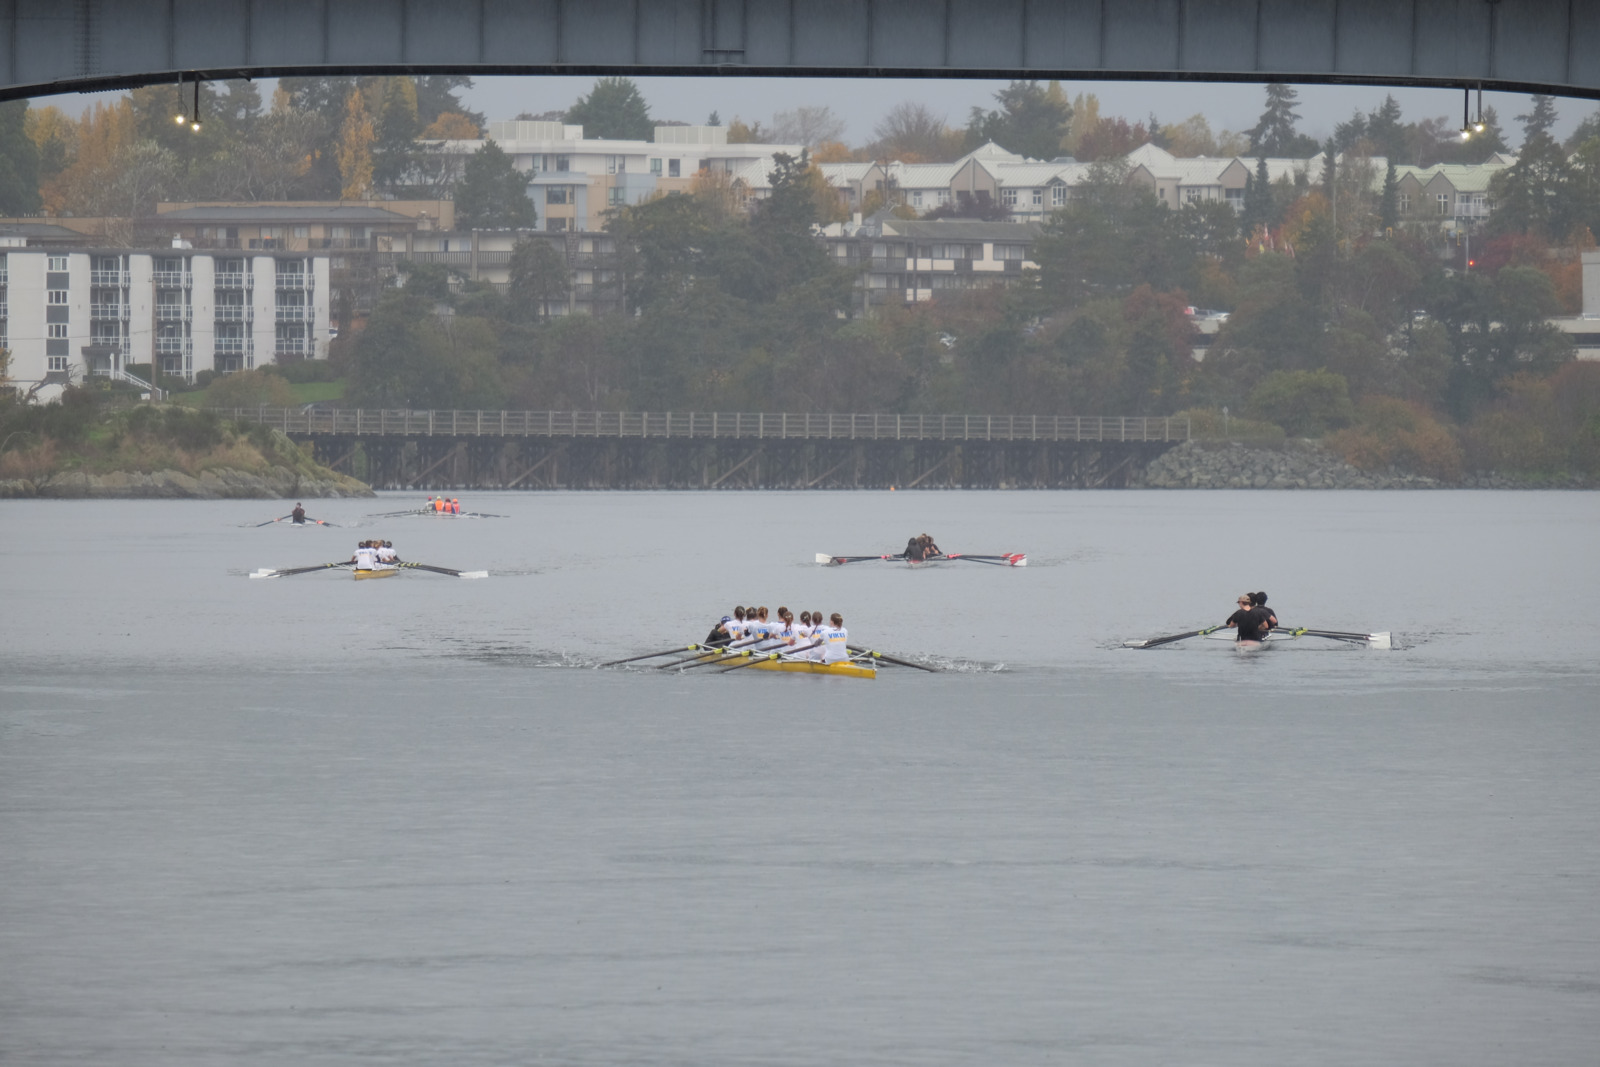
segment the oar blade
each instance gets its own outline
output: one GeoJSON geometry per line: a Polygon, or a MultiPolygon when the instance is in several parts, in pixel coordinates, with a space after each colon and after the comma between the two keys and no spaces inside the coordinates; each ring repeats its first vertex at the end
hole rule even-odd
{"type": "Polygon", "coordinates": [[[838,561],[833,556],[818,552],[815,556],[815,563],[822,565],[837,565],[838,561]]]}
{"type": "Polygon", "coordinates": [[[463,579],[478,579],[488,577],[489,572],[486,570],[460,572],[457,576],[463,579]]]}

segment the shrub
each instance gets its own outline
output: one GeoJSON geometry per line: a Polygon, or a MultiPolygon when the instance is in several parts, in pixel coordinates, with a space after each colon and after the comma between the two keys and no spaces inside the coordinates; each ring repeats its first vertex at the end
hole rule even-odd
{"type": "Polygon", "coordinates": [[[299,384],[336,381],[339,377],[338,370],[333,364],[326,360],[307,359],[291,363],[270,365],[262,369],[280,374],[290,383],[299,384]]]}
{"type": "Polygon", "coordinates": [[[1345,377],[1324,369],[1292,371],[1276,371],[1266,376],[1249,395],[1246,408],[1249,413],[1283,428],[1290,435],[1302,437],[1320,437],[1329,431],[1351,424],[1354,414],[1345,377]]]}
{"type": "Polygon", "coordinates": [[[1392,467],[1450,482],[1459,481],[1463,470],[1463,452],[1451,431],[1420,406],[1393,397],[1375,396],[1364,399],[1356,409],[1356,425],[1332,434],[1325,442],[1352,465],[1365,470],[1376,470],[1392,467]]]}
{"type": "Polygon", "coordinates": [[[1176,413],[1173,418],[1189,418],[1191,436],[1198,440],[1223,440],[1274,447],[1282,444],[1286,435],[1282,428],[1272,423],[1236,416],[1225,416],[1220,409],[1194,408],[1176,413]]]}

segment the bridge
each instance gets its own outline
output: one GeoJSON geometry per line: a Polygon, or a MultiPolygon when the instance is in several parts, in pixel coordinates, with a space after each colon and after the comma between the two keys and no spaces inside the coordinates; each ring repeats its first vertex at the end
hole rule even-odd
{"type": "Polygon", "coordinates": [[[410,411],[347,409],[213,409],[218,415],[279,429],[327,465],[382,489],[669,489],[1016,488],[1126,487],[1130,474],[1190,435],[1189,419],[1156,417],[517,411],[410,411]]]}
{"type": "Polygon", "coordinates": [[[939,76],[1219,80],[1462,86],[1600,97],[1600,4],[1585,0],[0,0],[0,99],[171,82],[182,72],[205,79],[365,73],[939,76]]]}

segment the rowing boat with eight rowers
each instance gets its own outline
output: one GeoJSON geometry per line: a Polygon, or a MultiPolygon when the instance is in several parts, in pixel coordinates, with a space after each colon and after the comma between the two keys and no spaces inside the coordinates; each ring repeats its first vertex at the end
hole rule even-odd
{"type": "Polygon", "coordinates": [[[420,563],[400,561],[391,541],[365,540],[358,545],[351,559],[323,564],[287,569],[260,569],[249,574],[252,579],[277,578],[323,570],[349,570],[355,580],[395,577],[402,570],[422,570],[465,579],[483,578],[488,576],[487,570],[463,571],[420,563]]]}
{"type": "Polygon", "coordinates": [[[772,613],[765,607],[739,607],[715,624],[704,641],[602,664],[609,667],[689,652],[656,668],[685,670],[720,664],[720,673],[747,668],[771,671],[873,679],[880,663],[936,672],[935,668],[849,645],[842,614],[802,611],[798,619],[785,606],[772,613]]]}

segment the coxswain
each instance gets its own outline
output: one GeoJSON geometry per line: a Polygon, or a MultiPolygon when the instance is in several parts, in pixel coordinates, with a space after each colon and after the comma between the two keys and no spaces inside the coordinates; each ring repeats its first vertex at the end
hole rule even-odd
{"type": "Polygon", "coordinates": [[[849,655],[847,644],[848,636],[841,614],[835,612],[829,619],[830,624],[821,634],[825,643],[822,647],[822,662],[829,663],[848,661],[849,655]]]}
{"type": "Polygon", "coordinates": [[[923,543],[921,536],[913,536],[908,542],[902,556],[909,562],[922,562],[924,555],[923,543]]]}
{"type": "Polygon", "coordinates": [[[1267,624],[1268,614],[1255,606],[1251,594],[1247,593],[1239,596],[1237,600],[1238,609],[1227,619],[1225,625],[1230,628],[1237,628],[1236,642],[1260,641],[1264,638],[1263,629],[1267,624]]]}
{"type": "Polygon", "coordinates": [[[726,647],[732,640],[728,627],[732,621],[732,616],[725,615],[712,628],[705,639],[700,643],[704,647],[719,648],[726,647]]]}
{"type": "Polygon", "coordinates": [[[291,514],[291,524],[304,524],[306,521],[306,512],[301,503],[297,502],[291,514]]]}
{"type": "Polygon", "coordinates": [[[1267,606],[1267,594],[1263,592],[1255,592],[1250,594],[1253,607],[1265,613],[1266,617],[1268,630],[1279,626],[1279,622],[1274,610],[1267,606]]]}

